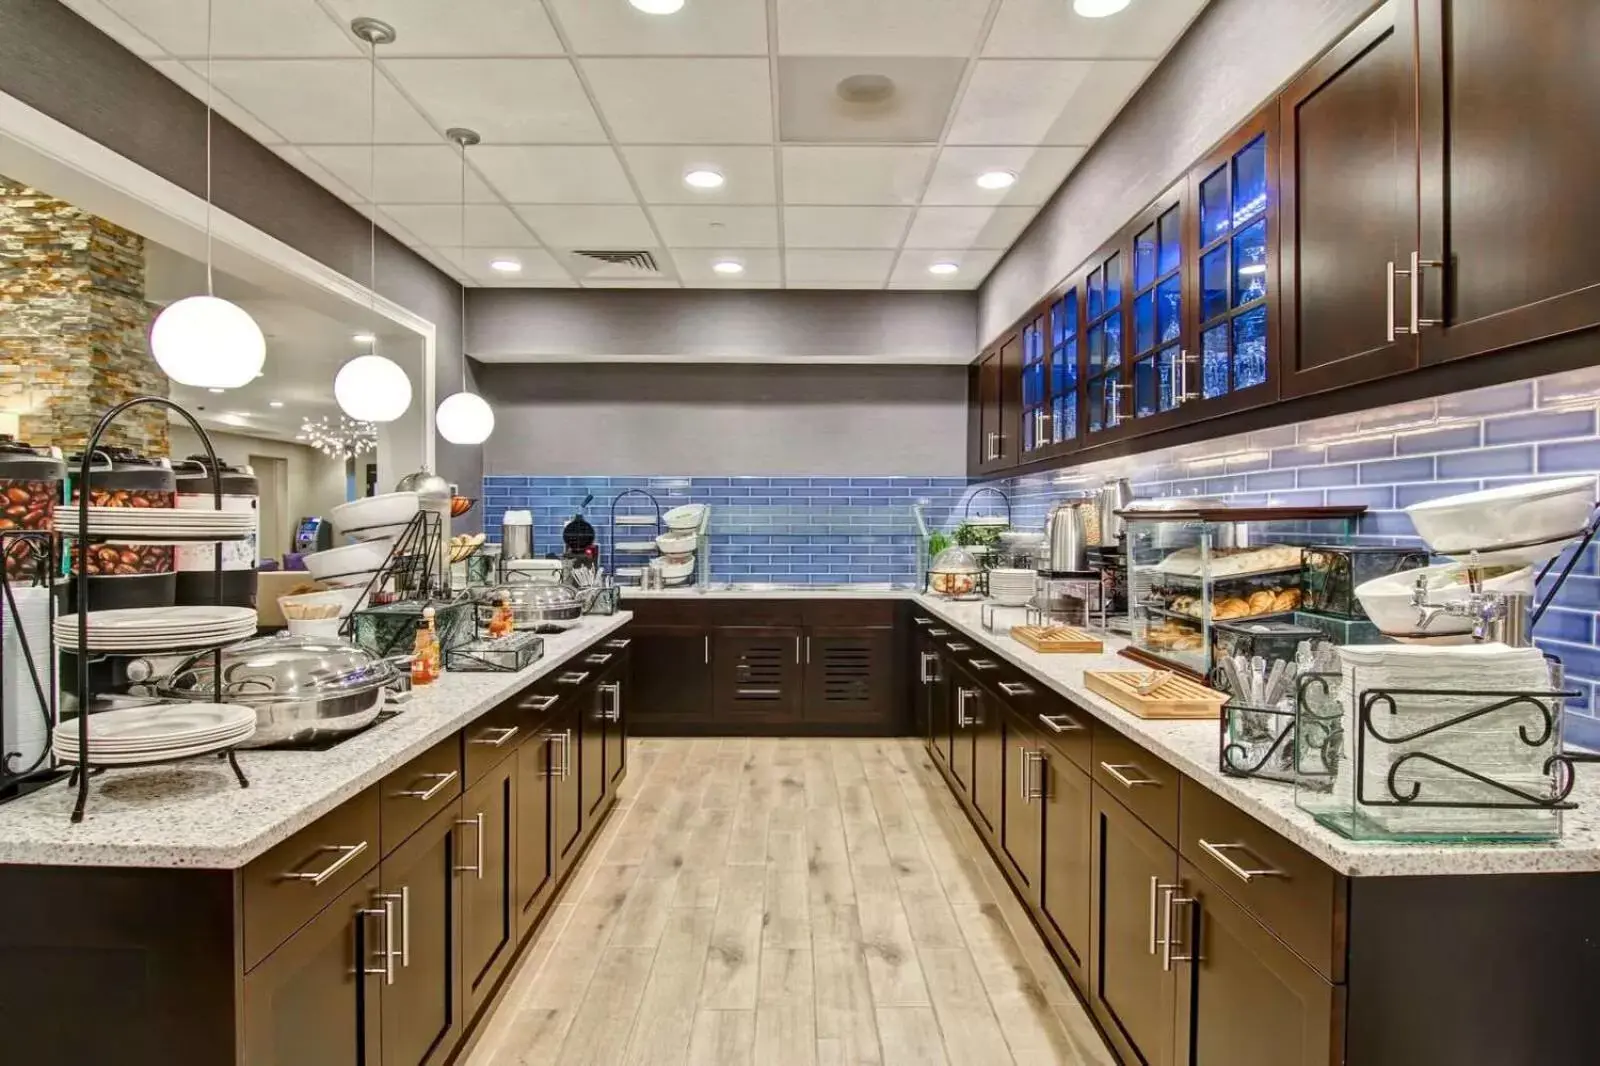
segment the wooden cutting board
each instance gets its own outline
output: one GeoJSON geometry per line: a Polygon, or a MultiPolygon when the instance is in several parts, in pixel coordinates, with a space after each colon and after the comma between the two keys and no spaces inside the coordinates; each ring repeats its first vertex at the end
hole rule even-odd
{"type": "Polygon", "coordinates": [[[1226,695],[1180,675],[1172,674],[1148,695],[1141,693],[1137,686],[1147,675],[1143,672],[1086,671],[1084,675],[1087,688],[1137,716],[1148,719],[1215,719],[1228,699],[1226,695]]]}
{"type": "Polygon", "coordinates": [[[1027,625],[1011,627],[1010,633],[1013,638],[1036,652],[1045,653],[1077,653],[1100,654],[1104,652],[1103,641],[1089,633],[1069,626],[1040,626],[1027,625]]]}

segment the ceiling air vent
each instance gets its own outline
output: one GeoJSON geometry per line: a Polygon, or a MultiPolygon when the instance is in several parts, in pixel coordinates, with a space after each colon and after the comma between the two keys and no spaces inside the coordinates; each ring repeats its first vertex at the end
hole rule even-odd
{"type": "Polygon", "coordinates": [[[590,261],[598,266],[592,273],[604,273],[609,276],[619,276],[627,274],[648,275],[659,275],[660,271],[652,251],[646,250],[632,251],[618,250],[575,250],[571,254],[576,258],[590,261]]]}

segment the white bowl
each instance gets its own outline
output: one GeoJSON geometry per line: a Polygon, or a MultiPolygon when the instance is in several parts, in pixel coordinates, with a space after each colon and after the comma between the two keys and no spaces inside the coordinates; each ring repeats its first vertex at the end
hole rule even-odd
{"type": "MultiPolygon", "coordinates": [[[[1462,576],[1466,568],[1458,562],[1402,571],[1381,577],[1357,586],[1355,593],[1372,622],[1384,633],[1390,635],[1415,635],[1425,632],[1426,636],[1437,637],[1470,633],[1473,627],[1472,619],[1440,613],[1436,616],[1424,632],[1419,628],[1418,609],[1412,605],[1412,595],[1418,575],[1427,575],[1430,589],[1428,600],[1433,605],[1464,601],[1471,592],[1462,576]]],[[[1533,573],[1531,567],[1524,567],[1511,573],[1487,579],[1484,583],[1486,591],[1533,593],[1533,573]]]]}
{"type": "Polygon", "coordinates": [[[660,561],[660,570],[665,581],[672,582],[688,578],[694,571],[695,561],[693,556],[666,557],[660,561]]]}
{"type": "Polygon", "coordinates": [[[1405,508],[1418,534],[1437,554],[1463,558],[1476,549],[1480,564],[1538,564],[1558,555],[1568,542],[1580,536],[1595,505],[1596,481],[1591,475],[1501,487],[1427,501],[1405,508]],[[1496,550],[1499,546],[1533,542],[1529,547],[1496,550]]]}
{"type": "Polygon", "coordinates": [[[290,635],[320,637],[339,640],[342,619],[336,617],[324,619],[286,619],[287,631],[290,635]]]}
{"type": "Polygon", "coordinates": [[[344,588],[364,586],[374,573],[381,570],[396,541],[392,538],[365,541],[304,555],[303,560],[312,577],[316,580],[334,587],[344,588]]]}
{"type": "MultiPolygon", "coordinates": [[[[345,617],[355,610],[362,597],[362,588],[339,587],[322,591],[282,596],[278,597],[278,604],[281,610],[293,605],[334,604],[340,608],[335,620],[345,617]]],[[[293,621],[284,610],[286,621],[293,621]]]]}
{"type": "Polygon", "coordinates": [[[656,545],[661,552],[666,555],[690,554],[695,550],[698,540],[697,534],[691,530],[687,532],[670,532],[662,534],[656,538],[656,545]]]}
{"type": "Polygon", "coordinates": [[[663,521],[669,530],[678,531],[694,531],[698,530],[703,520],[707,505],[701,504],[688,504],[668,510],[663,516],[663,521]]]}
{"type": "Polygon", "coordinates": [[[358,541],[370,541],[398,536],[420,508],[418,493],[412,492],[394,492],[351,501],[333,508],[329,513],[330,520],[338,534],[349,536],[358,541]]]}

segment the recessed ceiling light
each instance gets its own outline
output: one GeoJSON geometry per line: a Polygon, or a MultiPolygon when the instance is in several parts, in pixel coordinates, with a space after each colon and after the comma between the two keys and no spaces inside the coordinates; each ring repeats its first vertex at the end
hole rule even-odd
{"type": "Polygon", "coordinates": [[[929,273],[937,275],[952,275],[958,272],[959,268],[958,264],[946,261],[932,263],[928,268],[929,273]]]}
{"type": "Polygon", "coordinates": [[[685,173],[684,182],[691,187],[699,189],[715,189],[721,187],[725,182],[724,176],[715,170],[707,169],[696,169],[685,173]]]}
{"type": "Polygon", "coordinates": [[[281,408],[285,406],[284,401],[269,401],[269,406],[275,408],[281,408]]]}
{"type": "Polygon", "coordinates": [[[222,388],[213,387],[208,389],[209,392],[214,393],[220,394],[225,392],[226,390],[222,388]]]}
{"type": "Polygon", "coordinates": [[[368,333],[358,333],[352,336],[352,341],[358,344],[374,344],[376,339],[374,334],[368,333]]]}
{"type": "Polygon", "coordinates": [[[1010,171],[1002,170],[995,170],[981,173],[976,180],[976,184],[981,188],[988,190],[1000,190],[1008,188],[1016,182],[1017,178],[1016,174],[1010,171]]]}
{"type": "Polygon", "coordinates": [[[734,260],[720,260],[713,263],[712,268],[715,273],[723,275],[735,275],[742,274],[745,268],[743,264],[734,260]]]}
{"type": "Polygon", "coordinates": [[[1131,0],[1074,0],[1073,6],[1076,13],[1082,17],[1097,18],[1109,16],[1117,13],[1128,7],[1131,0]]]}
{"type": "Polygon", "coordinates": [[[629,0],[630,4],[638,10],[647,14],[662,15],[676,13],[684,6],[684,0],[629,0]]]}
{"type": "Polygon", "coordinates": [[[522,264],[517,260],[509,258],[498,258],[490,261],[490,268],[498,272],[510,274],[515,273],[519,273],[522,269],[522,264]]]}

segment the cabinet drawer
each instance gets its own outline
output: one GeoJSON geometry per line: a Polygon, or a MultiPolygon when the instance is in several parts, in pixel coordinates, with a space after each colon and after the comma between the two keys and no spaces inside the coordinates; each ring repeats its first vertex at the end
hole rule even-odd
{"type": "Polygon", "coordinates": [[[1034,709],[1033,719],[1040,734],[1049,746],[1083,770],[1090,771],[1094,765],[1092,747],[1095,730],[1093,717],[1059,696],[1052,693],[1034,709]]]}
{"type": "Polygon", "coordinates": [[[1183,780],[1179,848],[1182,855],[1327,979],[1336,982],[1343,981],[1344,879],[1326,865],[1195,782],[1183,780]]]}
{"type": "Polygon", "coordinates": [[[462,792],[461,769],[461,741],[456,733],[384,778],[380,784],[380,804],[382,851],[386,856],[438,812],[449,806],[462,792]]]}
{"type": "Polygon", "coordinates": [[[888,600],[858,600],[816,601],[802,601],[803,624],[809,626],[846,627],[890,627],[894,624],[895,602],[888,600]]]}
{"type": "Polygon", "coordinates": [[[512,754],[529,732],[523,721],[525,717],[521,698],[514,698],[501,704],[461,730],[463,787],[470,788],[503,760],[512,754]]]}
{"type": "Polygon", "coordinates": [[[1103,728],[1095,732],[1092,751],[1093,765],[1091,770],[1094,780],[1168,842],[1175,844],[1178,836],[1178,811],[1181,774],[1165,762],[1110,728],[1103,728]]]}
{"type": "Polygon", "coordinates": [[[380,844],[379,796],[377,788],[369,788],[245,866],[241,877],[244,965],[247,972],[377,864],[380,844]]]}

